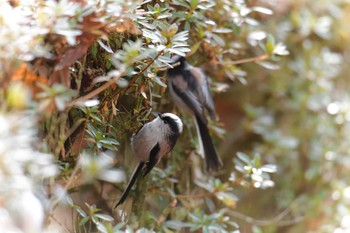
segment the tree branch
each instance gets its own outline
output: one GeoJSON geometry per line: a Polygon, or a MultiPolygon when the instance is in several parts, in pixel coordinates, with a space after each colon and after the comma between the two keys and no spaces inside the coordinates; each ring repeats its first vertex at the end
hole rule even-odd
{"type": "Polygon", "coordinates": [[[258,62],[267,60],[270,57],[266,54],[260,56],[249,58],[247,58],[243,59],[230,62],[227,62],[227,64],[231,64],[236,65],[245,63],[254,62],[258,62]]]}
{"type": "Polygon", "coordinates": [[[298,216],[293,219],[286,220],[282,221],[282,220],[290,211],[291,207],[288,207],[280,213],[274,217],[270,219],[265,220],[261,220],[255,219],[249,216],[245,215],[241,213],[227,208],[223,209],[223,212],[228,214],[231,216],[244,221],[255,225],[264,226],[275,224],[279,226],[283,226],[290,225],[300,222],[304,220],[304,216],[298,216]]]}
{"type": "Polygon", "coordinates": [[[84,96],[78,98],[70,102],[65,106],[67,107],[71,107],[77,104],[92,98],[94,97],[108,88],[117,81],[121,77],[119,76],[117,77],[115,77],[109,80],[101,86],[95,89],[84,96]]]}
{"type": "Polygon", "coordinates": [[[172,195],[169,193],[160,191],[156,191],[156,193],[164,196],[172,197],[178,199],[198,199],[206,197],[214,196],[216,194],[212,192],[205,193],[195,194],[182,195],[180,194],[176,195],[172,195]]]}

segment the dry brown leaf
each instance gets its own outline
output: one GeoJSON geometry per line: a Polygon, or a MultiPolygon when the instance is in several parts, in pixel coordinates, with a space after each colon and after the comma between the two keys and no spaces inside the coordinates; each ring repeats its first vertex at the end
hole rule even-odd
{"type": "Polygon", "coordinates": [[[73,64],[86,53],[91,44],[99,37],[107,32],[106,23],[100,22],[97,20],[99,16],[95,13],[84,18],[82,25],[82,34],[77,37],[78,44],[75,48],[70,48],[66,53],[62,54],[58,54],[57,57],[58,62],[55,67],[55,71],[57,71],[70,66],[73,64]]]}
{"type": "Polygon", "coordinates": [[[22,81],[33,93],[35,99],[36,94],[42,90],[36,85],[39,83],[45,84],[49,83],[47,77],[36,74],[27,63],[24,62],[20,64],[20,66],[13,73],[11,79],[11,80],[18,81],[22,81]]]}
{"type": "Polygon", "coordinates": [[[117,23],[115,27],[109,28],[110,31],[114,31],[118,33],[124,33],[136,35],[140,35],[142,34],[140,30],[130,18],[125,18],[120,20],[122,21],[118,23],[117,23]]]}

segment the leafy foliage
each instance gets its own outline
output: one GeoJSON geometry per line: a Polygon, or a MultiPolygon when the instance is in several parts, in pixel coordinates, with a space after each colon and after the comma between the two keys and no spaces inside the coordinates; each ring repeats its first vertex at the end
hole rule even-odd
{"type": "Polygon", "coordinates": [[[344,232],[349,230],[349,221],[348,148],[349,108],[346,82],[349,32],[345,15],[350,11],[348,1],[322,1],[316,5],[309,1],[295,3],[289,0],[274,6],[266,1],[219,0],[125,1],[71,1],[61,0],[29,1],[0,1],[0,187],[0,217],[0,231],[31,232],[50,231],[54,226],[67,232],[260,232],[344,232]],[[211,86],[216,98],[217,111],[222,123],[210,122],[210,130],[225,165],[218,174],[206,174],[197,152],[198,144],[193,121],[174,107],[167,94],[166,70],[173,55],[186,56],[193,65],[202,67],[211,79],[211,86]],[[164,159],[150,175],[138,183],[123,208],[114,210],[114,204],[122,192],[136,162],[129,148],[130,136],[158,112],[171,111],[180,114],[186,129],[169,157],[164,159]],[[31,227],[19,224],[12,219],[20,218],[27,223],[35,212],[16,212],[16,201],[19,208],[25,208],[25,200],[29,201],[37,211],[31,227]]]}

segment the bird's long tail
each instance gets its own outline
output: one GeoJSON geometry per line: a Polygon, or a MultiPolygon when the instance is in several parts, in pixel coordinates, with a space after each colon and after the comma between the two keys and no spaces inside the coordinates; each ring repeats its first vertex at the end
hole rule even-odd
{"type": "Polygon", "coordinates": [[[217,154],[214,146],[210,136],[209,131],[206,124],[198,117],[196,115],[196,124],[198,133],[199,133],[201,148],[203,151],[206,164],[206,168],[208,172],[215,171],[216,171],[222,166],[222,162],[218,155],[217,154]]]}
{"type": "Polygon", "coordinates": [[[118,207],[119,205],[123,204],[128,196],[131,189],[135,183],[137,179],[141,173],[145,164],[144,162],[140,162],[136,168],[135,169],[128,184],[117,204],[116,204],[114,208],[118,207]]]}

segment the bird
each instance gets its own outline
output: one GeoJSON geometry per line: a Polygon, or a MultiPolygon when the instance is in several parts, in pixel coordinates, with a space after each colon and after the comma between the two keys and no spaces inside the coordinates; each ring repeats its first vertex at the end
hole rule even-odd
{"type": "Polygon", "coordinates": [[[192,66],[191,64],[187,62],[186,58],[181,56],[174,56],[171,63],[172,67],[167,70],[169,92],[176,105],[181,109],[183,109],[191,113],[195,119],[196,127],[199,140],[200,150],[205,159],[206,169],[209,172],[217,171],[222,166],[222,162],[216,151],[208,129],[208,121],[206,117],[206,111],[212,120],[216,122],[216,116],[214,102],[210,90],[207,76],[205,74],[200,68],[192,66]]]}
{"type": "Polygon", "coordinates": [[[115,206],[115,208],[124,203],[137,179],[141,176],[144,178],[154,167],[157,163],[173,149],[183,129],[183,124],[180,118],[176,115],[172,113],[160,113],[156,118],[142,126],[142,128],[135,134],[131,137],[131,146],[133,151],[139,160],[138,164],[134,170],[126,188],[115,206]]]}

